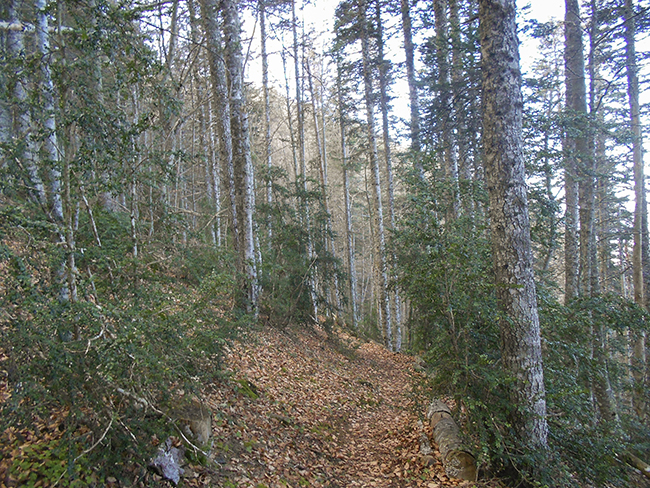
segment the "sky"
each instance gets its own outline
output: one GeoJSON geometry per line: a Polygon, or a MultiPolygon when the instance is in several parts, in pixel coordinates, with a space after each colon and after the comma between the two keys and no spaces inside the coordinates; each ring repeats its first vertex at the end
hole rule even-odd
{"type": "MultiPolygon", "coordinates": [[[[324,33],[319,35],[311,35],[315,49],[328,50],[333,25],[335,9],[340,0],[316,0],[305,6],[299,15],[304,19],[307,32],[324,33]]],[[[553,19],[562,20],[564,16],[564,0],[516,0],[519,14],[519,23],[529,19],[535,19],[541,22],[546,22],[553,19]]],[[[252,16],[244,20],[244,28],[249,34],[255,29],[255,35],[251,44],[249,61],[247,65],[247,79],[257,86],[261,86],[261,63],[259,53],[259,28],[252,16]]],[[[408,120],[410,116],[407,84],[404,76],[395,76],[392,91],[395,98],[393,102],[393,115],[399,119],[408,120]]],[[[269,45],[268,49],[270,58],[270,81],[280,92],[284,93],[284,76],[281,59],[278,52],[281,46],[277,43],[269,45]]],[[[520,36],[520,52],[522,71],[525,76],[537,56],[537,42],[524,36],[520,36]]],[[[386,45],[386,54],[395,63],[404,62],[403,39],[399,33],[386,45]]],[[[385,30],[399,29],[401,20],[396,18],[386,20],[385,30]]],[[[637,52],[650,51],[650,38],[638,41],[637,52]]],[[[650,103],[650,91],[642,94],[641,102],[650,103]]],[[[398,133],[407,134],[406,124],[397,125],[398,133]]],[[[645,139],[646,153],[650,150],[650,140],[645,139]]],[[[290,79],[293,68],[290,63],[287,67],[290,79]]],[[[295,90],[290,80],[291,92],[295,90]]],[[[289,44],[292,40],[289,36],[286,40],[289,44]]],[[[647,167],[650,158],[645,157],[647,167]]],[[[277,22],[276,18],[269,21],[277,22]]]]}
{"type": "MultiPolygon", "coordinates": [[[[321,46],[324,51],[328,48],[331,33],[333,29],[334,13],[339,0],[319,0],[304,6],[302,14],[308,32],[323,32],[314,41],[314,46],[321,46]]],[[[525,6],[529,6],[524,18],[535,18],[543,23],[554,17],[559,19],[563,18],[564,0],[517,0],[518,11],[522,12],[525,6]]],[[[247,64],[247,79],[257,85],[261,85],[261,62],[259,58],[259,27],[252,17],[247,17],[244,22],[244,28],[249,34],[255,29],[254,41],[250,48],[251,55],[247,64]]],[[[270,83],[284,94],[284,75],[280,58],[277,52],[279,45],[271,43],[267,48],[270,56],[270,83]]],[[[408,89],[405,81],[397,78],[392,93],[399,99],[394,103],[395,115],[399,118],[408,118],[408,89]]],[[[524,72],[534,59],[536,50],[535,44],[529,40],[522,39],[521,52],[522,68],[524,72]]],[[[387,46],[387,55],[391,57],[393,62],[403,62],[404,57],[402,39],[398,34],[387,46]]],[[[291,74],[294,68],[288,64],[287,68],[291,74]]],[[[399,18],[392,21],[398,22],[399,18]]],[[[387,28],[391,27],[388,22],[387,28]]],[[[287,41],[292,42],[289,37],[287,41]]]]}

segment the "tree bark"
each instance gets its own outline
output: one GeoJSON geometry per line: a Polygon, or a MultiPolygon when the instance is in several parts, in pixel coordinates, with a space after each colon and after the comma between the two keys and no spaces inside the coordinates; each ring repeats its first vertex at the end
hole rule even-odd
{"type": "MultiPolygon", "coordinates": [[[[388,85],[389,75],[389,61],[384,58],[384,48],[383,29],[381,17],[381,4],[380,0],[375,0],[376,13],[377,43],[379,71],[380,105],[382,121],[383,145],[387,179],[388,212],[389,216],[389,227],[391,231],[395,230],[396,221],[395,210],[394,183],[392,157],[390,143],[389,110],[388,85]]],[[[396,351],[400,351],[402,344],[402,331],[401,304],[399,288],[396,288],[393,293],[394,305],[394,325],[395,323],[394,346],[396,351]]],[[[391,270],[391,276],[394,280],[396,277],[394,270],[391,270]]]]}
{"type": "Polygon", "coordinates": [[[237,259],[237,269],[242,270],[243,264],[240,260],[242,246],[240,224],[238,220],[233,161],[233,151],[231,134],[230,107],[226,74],[226,67],[224,61],[222,43],[218,19],[218,9],[217,0],[201,0],[201,8],[206,40],[206,46],[212,83],[213,99],[213,111],[216,115],[216,127],[219,143],[222,179],[228,192],[230,215],[230,223],[233,245],[237,259]]]}
{"type": "MultiPolygon", "coordinates": [[[[266,0],[258,0],[258,10],[260,22],[261,53],[262,69],[262,81],[264,112],[264,159],[266,168],[268,172],[266,186],[266,202],[269,207],[272,203],[272,189],[271,172],[272,166],[271,143],[271,113],[269,92],[268,79],[268,63],[267,44],[266,21],[266,0]]],[[[272,234],[271,218],[267,222],[267,233],[270,242],[272,234]]]]}
{"type": "Polygon", "coordinates": [[[533,269],[522,138],[522,115],[523,107],[516,21],[515,0],[480,0],[479,9],[483,80],[483,143],[485,154],[489,201],[489,211],[498,307],[500,311],[501,348],[504,368],[512,377],[509,394],[513,409],[513,426],[520,440],[529,448],[546,448],[548,433],[539,323],[533,269]]]}
{"type": "MultiPolygon", "coordinates": [[[[636,48],[635,44],[636,26],[633,0],[626,0],[624,12],[625,18],[625,33],[627,84],[628,99],[630,112],[630,124],[632,135],[632,147],[635,199],[634,222],[633,235],[634,239],[633,252],[633,276],[634,302],[641,306],[645,306],[643,270],[643,217],[647,210],[645,206],[645,188],[643,158],[643,146],[639,99],[639,87],[637,71],[636,48]]],[[[640,421],[644,421],[646,415],[645,392],[646,352],[646,340],[644,331],[634,331],[632,338],[632,354],[630,360],[630,364],[634,381],[633,398],[633,407],[640,421]]]]}
{"type": "Polygon", "coordinates": [[[578,169],[584,156],[587,152],[587,143],[584,132],[584,126],[587,114],[586,90],[582,32],[578,0],[565,0],[565,74],[566,108],[567,117],[570,122],[566,121],[569,126],[564,135],[565,181],[565,303],[578,295],[579,291],[578,202],[578,169]]]}
{"type": "Polygon", "coordinates": [[[453,109],[450,102],[451,98],[450,88],[449,45],[447,14],[447,0],[434,0],[434,6],[437,60],[438,68],[438,97],[441,110],[438,117],[439,123],[438,129],[440,144],[440,152],[443,163],[443,168],[447,184],[447,209],[446,216],[447,222],[455,220],[458,214],[459,205],[458,196],[458,164],[452,132],[453,122],[453,109]]]}
{"type": "Polygon", "coordinates": [[[415,158],[415,168],[420,179],[424,180],[424,169],[417,153],[419,153],[421,148],[420,135],[420,112],[414,63],[414,48],[412,36],[412,30],[409,0],[400,0],[400,4],[404,39],[405,60],[407,75],[407,81],[409,89],[410,113],[410,124],[411,150],[414,154],[415,158]]]}
{"type": "Polygon", "coordinates": [[[473,481],[477,480],[478,471],[475,458],[467,444],[463,441],[459,428],[451,415],[451,411],[446,404],[435,399],[430,405],[427,414],[433,433],[434,440],[437,445],[441,455],[445,473],[451,478],[456,478],[473,481]]]}
{"type": "Polygon", "coordinates": [[[645,477],[650,478],[650,466],[642,460],[636,456],[629,452],[625,452],[622,456],[626,463],[635,468],[639,470],[645,477]]]}
{"type": "MultiPolygon", "coordinates": [[[[21,80],[17,77],[12,86],[7,88],[12,89],[15,102],[13,109],[13,133],[16,139],[25,141],[23,146],[22,159],[25,163],[32,188],[33,195],[43,208],[47,208],[47,198],[45,186],[41,177],[36,159],[37,151],[31,135],[32,130],[30,117],[26,107],[27,99],[27,93],[21,80]]],[[[22,30],[7,30],[6,37],[8,55],[16,60],[24,57],[24,35],[22,30]]],[[[9,22],[18,23],[15,0],[8,5],[9,22]]]]}
{"type": "MultiPolygon", "coordinates": [[[[293,42],[294,70],[296,90],[296,102],[298,141],[298,156],[300,167],[300,173],[299,177],[303,192],[301,200],[301,217],[307,233],[307,252],[310,262],[314,262],[315,258],[311,225],[311,215],[309,203],[306,197],[308,191],[305,146],[304,111],[303,100],[302,80],[300,74],[300,67],[299,46],[297,30],[298,22],[296,11],[296,0],[292,0],[292,26],[293,42]]],[[[309,288],[313,311],[313,318],[317,320],[319,311],[318,307],[316,274],[312,271],[309,277],[309,288]]]]}
{"type": "Polygon", "coordinates": [[[235,181],[238,207],[242,233],[241,247],[242,270],[245,277],[246,310],[257,317],[258,311],[259,285],[255,251],[254,224],[253,214],[255,205],[254,184],[254,171],[251,153],[248,114],[245,105],[245,100],[243,74],[243,61],[241,41],[241,30],[236,0],[222,0],[225,44],[225,56],[229,77],[230,99],[231,132],[233,147],[233,162],[235,170],[235,181]]]}

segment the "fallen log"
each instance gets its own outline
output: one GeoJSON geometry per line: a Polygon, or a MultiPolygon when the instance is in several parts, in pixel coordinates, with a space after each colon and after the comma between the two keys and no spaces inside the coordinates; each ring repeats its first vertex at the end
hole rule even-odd
{"type": "Polygon", "coordinates": [[[623,457],[624,461],[631,466],[639,470],[642,474],[648,478],[650,478],[650,466],[642,460],[629,452],[624,452],[623,457]]]}
{"type": "Polygon", "coordinates": [[[449,407],[444,403],[438,400],[434,400],[429,407],[427,414],[433,433],[434,440],[437,445],[441,455],[444,469],[446,474],[451,478],[455,478],[473,481],[477,480],[477,474],[476,460],[470,449],[463,441],[460,434],[460,430],[453,418],[449,407]]]}

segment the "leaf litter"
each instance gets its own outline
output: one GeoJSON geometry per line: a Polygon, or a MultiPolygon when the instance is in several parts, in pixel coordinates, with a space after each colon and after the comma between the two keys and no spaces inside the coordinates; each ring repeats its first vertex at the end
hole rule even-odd
{"type": "MultiPolygon", "coordinates": [[[[437,450],[424,457],[420,451],[421,424],[432,393],[424,386],[424,375],[415,369],[413,357],[391,352],[375,342],[366,342],[340,331],[328,335],[322,329],[290,328],[281,330],[268,327],[248,332],[246,338],[225,346],[225,366],[227,373],[220,382],[204,386],[203,400],[212,410],[212,450],[208,461],[189,463],[178,487],[252,487],[257,488],[304,487],[416,487],[435,488],[472,486],[490,488],[501,486],[496,480],[478,483],[451,479],[446,476],[437,450]]],[[[19,435],[26,440],[26,445],[37,445],[61,435],[57,426],[66,418],[66,412],[53,413],[35,432],[24,431],[19,435]]],[[[0,487],[17,485],[10,481],[8,468],[21,452],[12,452],[8,442],[0,457],[0,487]]],[[[133,486],[171,486],[154,473],[148,473],[133,486]]],[[[122,486],[115,477],[107,477],[105,486],[122,486]]],[[[7,395],[7,381],[0,381],[0,397],[7,395]]],[[[6,430],[2,435],[5,442],[17,434],[6,430]]]]}
{"type": "Polygon", "coordinates": [[[498,486],[450,479],[444,473],[439,454],[434,451],[434,462],[423,462],[420,452],[421,429],[418,425],[430,400],[425,390],[413,387],[424,379],[414,368],[413,357],[391,352],[375,342],[364,342],[343,332],[328,335],[319,329],[265,329],[255,332],[244,342],[236,342],[227,349],[227,364],[234,381],[207,392],[206,399],[213,410],[214,455],[221,467],[212,477],[213,486],[272,487],[416,487],[437,488],[457,486],[498,486]]]}

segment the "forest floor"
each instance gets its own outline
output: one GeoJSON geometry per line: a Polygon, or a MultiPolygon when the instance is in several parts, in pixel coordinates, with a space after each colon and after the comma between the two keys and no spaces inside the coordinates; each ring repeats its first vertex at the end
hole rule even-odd
{"type": "Polygon", "coordinates": [[[291,329],[282,331],[267,328],[250,334],[245,341],[235,343],[227,349],[226,362],[233,379],[207,392],[205,399],[213,412],[214,460],[219,468],[191,473],[186,483],[195,486],[292,487],[421,487],[434,488],[458,486],[498,487],[498,482],[471,482],[449,479],[444,473],[438,451],[433,454],[435,463],[424,467],[420,453],[421,428],[417,421],[423,419],[430,399],[424,376],[415,370],[413,357],[392,353],[376,343],[361,341],[344,333],[328,336],[320,330],[291,329]]]}
{"type": "MultiPolygon", "coordinates": [[[[213,384],[205,385],[202,401],[212,410],[212,448],[207,463],[187,465],[178,487],[246,487],[254,488],[319,487],[337,488],[360,487],[472,487],[495,488],[502,487],[498,480],[466,481],[450,479],[446,476],[437,450],[425,461],[420,451],[423,420],[432,395],[424,374],[416,370],[413,357],[388,351],[377,343],[364,341],[340,331],[329,335],[317,328],[287,328],[283,330],[266,327],[249,331],[225,347],[222,363],[214,366],[224,372],[213,384]]],[[[57,426],[65,421],[65,412],[54,410],[49,416],[20,431],[5,432],[0,435],[0,488],[22,486],[8,467],[25,458],[29,450],[39,454],[38,446],[54,445],[61,434],[57,426]]],[[[153,472],[144,470],[141,463],[129,463],[140,472],[134,485],[124,484],[110,475],[103,485],[113,488],[125,486],[174,486],[153,472]]],[[[40,473],[29,486],[53,486],[42,474],[42,460],[35,465],[40,473]]],[[[7,374],[0,374],[0,403],[8,398],[7,374]]],[[[7,359],[0,349],[0,373],[7,359]]]]}

